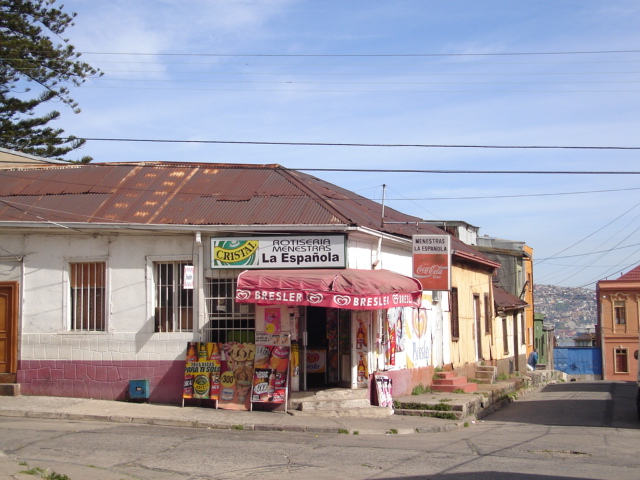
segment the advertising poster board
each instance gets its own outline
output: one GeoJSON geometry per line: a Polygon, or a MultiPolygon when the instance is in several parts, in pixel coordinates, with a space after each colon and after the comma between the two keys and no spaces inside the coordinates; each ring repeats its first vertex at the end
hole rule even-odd
{"type": "Polygon", "coordinates": [[[411,321],[406,321],[406,334],[407,338],[406,359],[408,368],[414,368],[428,366],[430,358],[430,348],[428,340],[428,336],[427,309],[410,309],[411,321]]]}
{"type": "Polygon", "coordinates": [[[451,240],[449,235],[413,235],[413,278],[417,279],[421,283],[423,290],[438,291],[448,291],[451,287],[451,240]]]}
{"type": "Polygon", "coordinates": [[[266,332],[256,332],[256,350],[252,385],[251,402],[256,403],[286,403],[288,392],[288,376],[291,353],[291,340],[289,332],[281,332],[277,334],[273,334],[266,332]]]}
{"type": "Polygon", "coordinates": [[[327,370],[326,365],[326,349],[307,349],[306,354],[306,372],[315,374],[318,373],[326,373],[327,370]]]}
{"type": "Polygon", "coordinates": [[[392,390],[392,382],[390,378],[386,376],[376,376],[376,390],[378,402],[378,405],[384,407],[393,407],[392,390]]]}
{"type": "Polygon", "coordinates": [[[219,391],[220,365],[220,347],[218,343],[193,342],[189,342],[187,348],[183,389],[183,400],[192,398],[218,400],[219,391]]]}
{"type": "Polygon", "coordinates": [[[371,325],[369,312],[357,312],[355,319],[356,319],[354,326],[355,328],[357,364],[357,383],[358,387],[365,387],[368,385],[369,375],[368,359],[369,349],[369,334],[371,325]]]}
{"type": "Polygon", "coordinates": [[[218,404],[219,408],[231,410],[250,410],[250,394],[253,376],[256,345],[251,343],[228,342],[222,345],[221,360],[220,391],[218,404]]]}

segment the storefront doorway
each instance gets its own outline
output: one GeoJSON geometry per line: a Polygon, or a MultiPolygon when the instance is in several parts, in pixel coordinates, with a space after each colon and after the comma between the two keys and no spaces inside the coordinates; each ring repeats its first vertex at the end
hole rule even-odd
{"type": "Polygon", "coordinates": [[[351,310],[319,307],[306,307],[305,324],[307,344],[306,349],[306,367],[305,371],[307,388],[338,387],[351,388],[352,380],[351,310]]]}

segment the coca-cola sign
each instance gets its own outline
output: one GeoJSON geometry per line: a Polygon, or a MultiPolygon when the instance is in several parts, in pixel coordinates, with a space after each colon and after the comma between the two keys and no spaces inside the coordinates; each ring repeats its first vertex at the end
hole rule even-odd
{"type": "Polygon", "coordinates": [[[419,265],[417,269],[416,268],[416,273],[421,276],[428,277],[433,277],[440,278],[445,272],[447,268],[446,266],[438,265],[419,265]]]}
{"type": "Polygon", "coordinates": [[[413,277],[419,280],[424,290],[436,291],[449,290],[450,286],[451,258],[450,235],[417,235],[413,237],[413,277]]]}

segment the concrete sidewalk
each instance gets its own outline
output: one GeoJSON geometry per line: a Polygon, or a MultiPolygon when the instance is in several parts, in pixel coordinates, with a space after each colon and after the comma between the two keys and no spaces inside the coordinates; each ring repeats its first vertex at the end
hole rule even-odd
{"type": "Polygon", "coordinates": [[[386,418],[336,417],[324,417],[311,414],[291,414],[253,411],[235,411],[200,407],[151,404],[75,398],[30,396],[0,397],[0,417],[21,417],[78,421],[92,421],[206,428],[264,431],[286,431],[324,433],[373,434],[400,434],[433,433],[453,430],[469,426],[478,419],[501,407],[526,390],[530,384],[545,383],[528,375],[487,385],[479,385],[479,392],[472,394],[462,394],[433,392],[396,398],[400,402],[427,404],[445,403],[451,405],[456,415],[456,420],[423,416],[421,411],[398,411],[386,418]]]}

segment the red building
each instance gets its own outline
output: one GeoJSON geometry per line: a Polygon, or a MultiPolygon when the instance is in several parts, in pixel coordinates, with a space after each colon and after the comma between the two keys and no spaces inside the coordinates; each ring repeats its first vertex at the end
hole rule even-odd
{"type": "Polygon", "coordinates": [[[600,280],[597,285],[598,325],[601,338],[603,361],[603,380],[636,381],[638,368],[638,352],[640,316],[639,302],[640,298],[640,265],[615,280],[600,280]]]}

